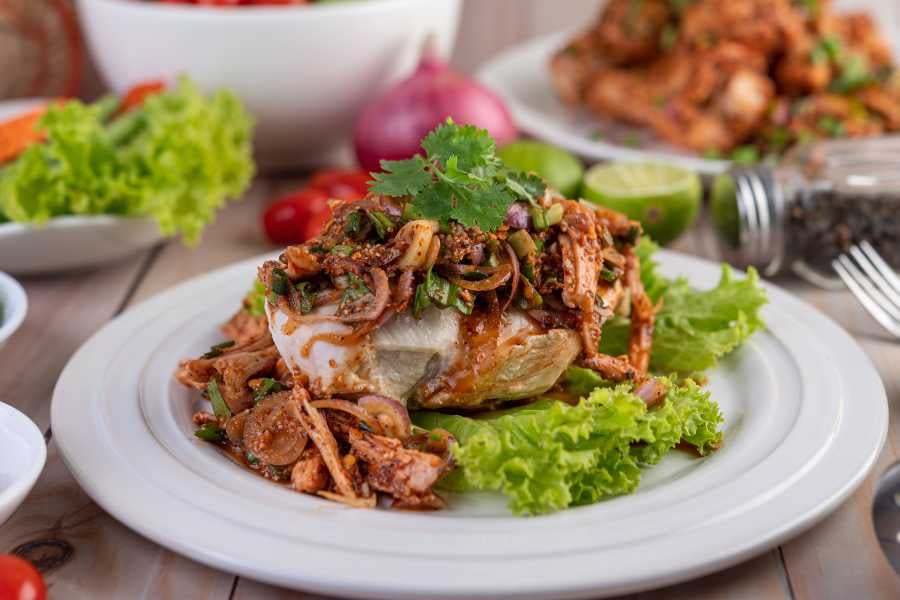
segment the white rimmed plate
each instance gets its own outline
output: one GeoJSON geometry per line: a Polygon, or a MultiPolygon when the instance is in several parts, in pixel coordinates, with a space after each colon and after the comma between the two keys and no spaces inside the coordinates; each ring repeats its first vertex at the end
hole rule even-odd
{"type": "Polygon", "coordinates": [[[40,474],[46,459],[46,444],[42,433],[28,417],[16,409],[0,401],[0,524],[1,526],[18,507],[30,491],[40,474]]]}
{"type": "MultiPolygon", "coordinates": [[[[698,576],[751,557],[808,527],[837,506],[859,485],[878,455],[886,433],[887,409],[884,389],[874,368],[849,335],[814,309],[774,286],[768,286],[771,302],[763,314],[771,330],[757,334],[711,374],[709,387],[726,415],[724,448],[702,461],[676,452],[648,473],[637,493],[539,518],[512,518],[496,496],[485,494],[451,497],[449,510],[431,513],[352,509],[283,489],[239,468],[212,447],[193,439],[190,418],[198,399],[171,379],[179,357],[196,355],[218,341],[217,326],[233,312],[254,276],[260,257],[199,277],[150,299],[108,324],[78,351],[60,377],[53,398],[52,423],[62,456],[83,488],[109,513],[148,538],[203,563],[282,586],[336,595],[389,598],[553,598],[598,596],[650,588],[698,576]]],[[[716,264],[674,253],[660,252],[664,273],[685,275],[698,287],[714,286],[721,272],[716,264]]]]}
{"type": "MultiPolygon", "coordinates": [[[[19,275],[49,273],[98,265],[122,259],[161,240],[162,236],[153,220],[144,218],[125,218],[106,215],[91,216],[68,216],[53,218],[41,227],[17,223],[0,223],[0,270],[19,275]]],[[[45,104],[51,100],[40,98],[0,101],[0,121],[45,104]]]]}
{"type": "Polygon", "coordinates": [[[726,171],[730,161],[705,159],[660,141],[649,130],[623,125],[581,109],[565,105],[555,93],[548,70],[549,61],[553,54],[565,45],[574,32],[562,32],[534,39],[509,49],[487,63],[477,73],[478,78],[502,97],[507,104],[519,128],[535,137],[557,145],[591,160],[659,162],[678,165],[706,175],[713,175],[726,171]]]}

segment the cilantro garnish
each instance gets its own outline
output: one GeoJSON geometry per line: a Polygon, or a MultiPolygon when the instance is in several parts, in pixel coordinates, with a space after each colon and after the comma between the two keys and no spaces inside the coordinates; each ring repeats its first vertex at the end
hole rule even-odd
{"type": "Polygon", "coordinates": [[[468,227],[477,227],[484,231],[494,231],[502,224],[510,204],[518,200],[530,201],[543,194],[546,186],[540,178],[525,173],[509,171],[496,155],[495,143],[487,131],[471,125],[458,125],[448,118],[447,122],[439,126],[425,137],[421,143],[426,155],[400,161],[381,161],[383,173],[373,173],[374,184],[370,188],[375,193],[397,197],[410,196],[412,201],[405,207],[404,217],[436,220],[445,226],[452,220],[468,227]]]}

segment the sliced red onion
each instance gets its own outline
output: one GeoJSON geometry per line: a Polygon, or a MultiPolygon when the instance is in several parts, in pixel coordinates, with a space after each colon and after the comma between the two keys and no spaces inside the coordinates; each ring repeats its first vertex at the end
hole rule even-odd
{"type": "Polygon", "coordinates": [[[521,203],[515,202],[509,206],[505,218],[505,222],[510,228],[517,229],[528,229],[530,216],[527,207],[521,203]]]}
{"type": "Polygon", "coordinates": [[[375,395],[366,395],[358,399],[358,405],[373,418],[377,420],[385,435],[403,440],[409,437],[411,430],[411,420],[405,407],[396,400],[385,396],[375,395]]]}

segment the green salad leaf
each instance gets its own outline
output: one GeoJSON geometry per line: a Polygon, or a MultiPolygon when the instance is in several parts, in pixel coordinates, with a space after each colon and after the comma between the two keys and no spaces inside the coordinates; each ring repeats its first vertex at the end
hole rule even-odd
{"type": "MultiPolygon", "coordinates": [[[[715,366],[718,359],[736,348],[754,333],[764,327],[759,310],[767,301],[765,290],[760,286],[757,272],[751,268],[745,278],[737,279],[730,267],[724,264],[718,285],[712,289],[700,291],[693,289],[685,279],[670,280],[659,274],[657,266],[650,256],[655,247],[649,243],[642,243],[637,248],[642,260],[642,279],[649,295],[654,301],[663,300],[662,308],[656,317],[651,358],[651,369],[657,372],[690,374],[707,370],[715,366]]],[[[603,329],[600,348],[602,352],[615,355],[627,353],[629,322],[623,317],[608,322],[603,329]]]]}
{"type": "Polygon", "coordinates": [[[9,220],[39,225],[56,216],[104,214],[153,217],[165,235],[181,234],[188,243],[194,243],[226,199],[240,197],[255,173],[251,152],[252,119],[232,92],[220,91],[206,98],[189,79],[182,78],[176,88],[148,97],[142,105],[120,116],[113,116],[118,103],[113,97],[87,105],[75,100],[49,108],[36,127],[45,133],[45,142],[29,146],[16,160],[0,172],[0,214],[9,220]]]}
{"type": "Polygon", "coordinates": [[[416,424],[429,429],[439,427],[449,430],[460,441],[453,451],[459,468],[442,482],[442,486],[452,491],[490,490],[503,492],[509,499],[509,508],[517,515],[535,515],[562,509],[569,506],[594,503],[604,498],[634,491],[640,482],[642,468],[657,463],[665,453],[681,442],[692,444],[700,454],[706,454],[722,442],[718,426],[723,421],[717,405],[709,399],[709,394],[690,380],[679,386],[672,386],[662,406],[648,410],[644,402],[632,393],[628,385],[595,389],[575,406],[552,400],[542,400],[524,407],[500,412],[484,418],[472,418],[433,412],[418,412],[412,415],[416,424]]]}

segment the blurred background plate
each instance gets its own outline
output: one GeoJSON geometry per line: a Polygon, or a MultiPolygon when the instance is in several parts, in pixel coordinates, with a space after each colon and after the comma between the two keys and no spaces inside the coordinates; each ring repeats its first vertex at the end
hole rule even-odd
{"type": "Polygon", "coordinates": [[[560,101],[552,85],[547,67],[551,57],[573,35],[572,30],[538,38],[509,49],[487,63],[477,73],[478,78],[502,97],[512,113],[517,125],[526,133],[559,146],[588,159],[609,161],[620,160],[668,163],[690,169],[706,175],[715,175],[723,172],[729,167],[730,161],[704,159],[659,141],[647,130],[612,122],[582,109],[567,106],[560,101]]]}

